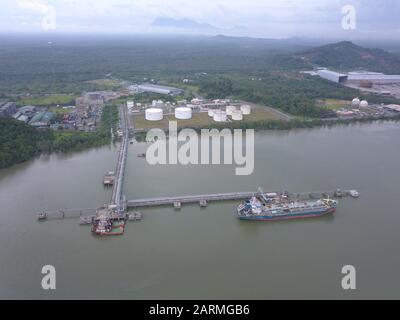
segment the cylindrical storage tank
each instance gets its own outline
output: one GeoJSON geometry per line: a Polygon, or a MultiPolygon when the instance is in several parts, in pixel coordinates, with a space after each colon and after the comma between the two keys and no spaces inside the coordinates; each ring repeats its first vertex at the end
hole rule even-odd
{"type": "Polygon", "coordinates": [[[213,118],[215,122],[226,122],[227,120],[227,113],[223,111],[216,111],[213,118]]]}
{"type": "Polygon", "coordinates": [[[227,105],[226,110],[227,115],[232,116],[233,112],[237,110],[235,106],[228,106],[227,105]]]}
{"type": "Polygon", "coordinates": [[[360,99],[356,98],[352,100],[352,107],[357,108],[360,106],[360,99]]]}
{"type": "Polygon", "coordinates": [[[235,110],[234,112],[233,110],[232,116],[232,120],[236,121],[240,121],[243,120],[243,114],[241,110],[235,110]]]}
{"type": "Polygon", "coordinates": [[[178,119],[183,120],[187,120],[192,118],[192,109],[187,107],[180,107],[175,109],[175,118],[178,119]]]}
{"type": "Polygon", "coordinates": [[[364,100],[360,102],[360,107],[364,108],[368,107],[369,104],[368,104],[367,100],[364,100]]]}
{"type": "Polygon", "coordinates": [[[251,106],[247,105],[242,105],[240,109],[241,110],[243,115],[250,115],[251,113],[251,106]]]}
{"type": "Polygon", "coordinates": [[[214,117],[215,111],[216,110],[210,109],[208,110],[208,114],[210,117],[214,117]]]}
{"type": "Polygon", "coordinates": [[[147,121],[159,121],[163,119],[163,110],[158,108],[150,108],[145,111],[145,117],[147,121]]]}
{"type": "Polygon", "coordinates": [[[158,100],[156,103],[156,107],[159,108],[164,108],[164,106],[165,106],[163,101],[162,100],[158,100]]]}

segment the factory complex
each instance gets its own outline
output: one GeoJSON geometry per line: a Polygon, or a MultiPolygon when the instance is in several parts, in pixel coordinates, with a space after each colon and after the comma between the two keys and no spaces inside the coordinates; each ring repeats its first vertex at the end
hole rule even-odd
{"type": "Polygon", "coordinates": [[[177,120],[191,120],[195,114],[207,114],[211,120],[217,123],[236,121],[242,121],[246,115],[250,115],[252,111],[251,106],[232,101],[229,99],[208,100],[204,99],[196,98],[189,101],[183,100],[176,103],[166,102],[159,100],[155,100],[150,104],[135,103],[134,101],[127,101],[127,105],[129,113],[135,115],[144,115],[145,121],[154,122],[163,120],[165,116],[172,116],[177,120]]]}
{"type": "Polygon", "coordinates": [[[388,117],[388,118],[400,115],[400,105],[396,105],[392,104],[391,105],[377,104],[369,104],[367,100],[361,100],[358,98],[354,98],[351,103],[347,103],[343,105],[343,107],[336,110],[335,111],[337,118],[342,119],[358,119],[374,117],[388,117]]]}
{"type": "Polygon", "coordinates": [[[378,94],[384,96],[389,96],[400,99],[400,75],[388,75],[383,73],[366,71],[353,71],[345,73],[330,70],[326,68],[318,68],[312,71],[302,71],[301,73],[319,77],[355,89],[360,90],[364,92],[378,94]]]}

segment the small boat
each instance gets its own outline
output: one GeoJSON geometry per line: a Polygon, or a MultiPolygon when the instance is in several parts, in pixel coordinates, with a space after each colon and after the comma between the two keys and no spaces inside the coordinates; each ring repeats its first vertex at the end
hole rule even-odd
{"type": "Polygon", "coordinates": [[[343,197],[343,193],[341,189],[338,189],[336,190],[334,196],[335,194],[335,197],[339,198],[343,197]]]}
{"type": "Polygon", "coordinates": [[[47,214],[44,212],[38,213],[38,219],[39,221],[43,221],[47,219],[47,214]]]}
{"type": "Polygon", "coordinates": [[[350,190],[349,193],[351,197],[355,198],[359,198],[360,195],[358,191],[356,190],[350,190]]]}
{"type": "Polygon", "coordinates": [[[81,218],[80,216],[80,225],[89,225],[93,223],[93,217],[86,217],[82,216],[81,218]]]}

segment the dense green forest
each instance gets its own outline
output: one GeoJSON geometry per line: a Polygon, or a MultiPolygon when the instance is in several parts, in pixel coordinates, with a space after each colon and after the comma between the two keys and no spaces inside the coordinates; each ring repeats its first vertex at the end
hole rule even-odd
{"type": "Polygon", "coordinates": [[[282,57],[282,62],[276,54],[293,52],[310,47],[294,40],[271,40],[244,38],[214,37],[138,37],[121,36],[107,37],[76,37],[60,36],[56,38],[43,36],[29,37],[14,37],[0,36],[0,95],[18,94],[28,92],[37,94],[46,93],[64,93],[79,94],[83,91],[89,91],[103,88],[98,84],[88,81],[97,79],[114,77],[140,83],[146,78],[163,78],[172,75],[185,77],[200,73],[220,73],[243,72],[248,73],[279,68],[301,68],[304,64],[293,59],[292,64],[287,64],[287,57],[282,57]]]}
{"type": "Polygon", "coordinates": [[[109,143],[111,135],[110,128],[116,126],[118,119],[118,109],[112,106],[106,106],[103,111],[100,128],[95,133],[75,132],[68,132],[45,130],[38,130],[20,121],[10,118],[0,118],[0,169],[8,167],[28,160],[37,155],[42,153],[59,152],[78,151],[86,148],[100,146],[109,143]]]}
{"type": "Polygon", "coordinates": [[[292,55],[299,61],[305,61],[317,66],[330,67],[339,70],[345,71],[358,69],[362,69],[390,74],[400,74],[400,57],[381,49],[375,49],[365,48],[348,41],[344,41],[315,48],[292,55]]]}
{"type": "Polygon", "coordinates": [[[364,98],[371,102],[382,103],[394,103],[398,101],[389,97],[380,97],[373,95],[366,94],[362,95],[358,90],[353,89],[325,80],[318,78],[300,74],[296,72],[272,72],[263,74],[259,73],[257,77],[244,77],[239,75],[233,76],[219,76],[203,78],[199,82],[200,92],[209,98],[221,98],[230,97],[256,103],[268,105],[294,115],[310,117],[329,117],[334,116],[331,111],[324,109],[317,105],[316,99],[329,98],[350,100],[357,96],[364,98]]]}
{"type": "Polygon", "coordinates": [[[51,150],[53,136],[51,132],[47,132],[39,131],[32,127],[12,118],[0,118],[0,168],[4,168],[14,164],[26,161],[38,154],[42,152],[47,152],[51,150]]]}

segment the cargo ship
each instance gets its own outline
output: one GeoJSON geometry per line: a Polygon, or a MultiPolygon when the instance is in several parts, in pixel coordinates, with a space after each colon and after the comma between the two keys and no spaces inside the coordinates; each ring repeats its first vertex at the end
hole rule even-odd
{"type": "Polygon", "coordinates": [[[239,219],[253,221],[273,221],[308,218],[317,217],[329,214],[333,214],[336,210],[337,205],[337,201],[330,199],[322,199],[310,201],[291,200],[287,194],[276,195],[276,194],[268,196],[263,194],[260,197],[254,196],[250,199],[239,205],[237,209],[237,212],[239,219]]]}

